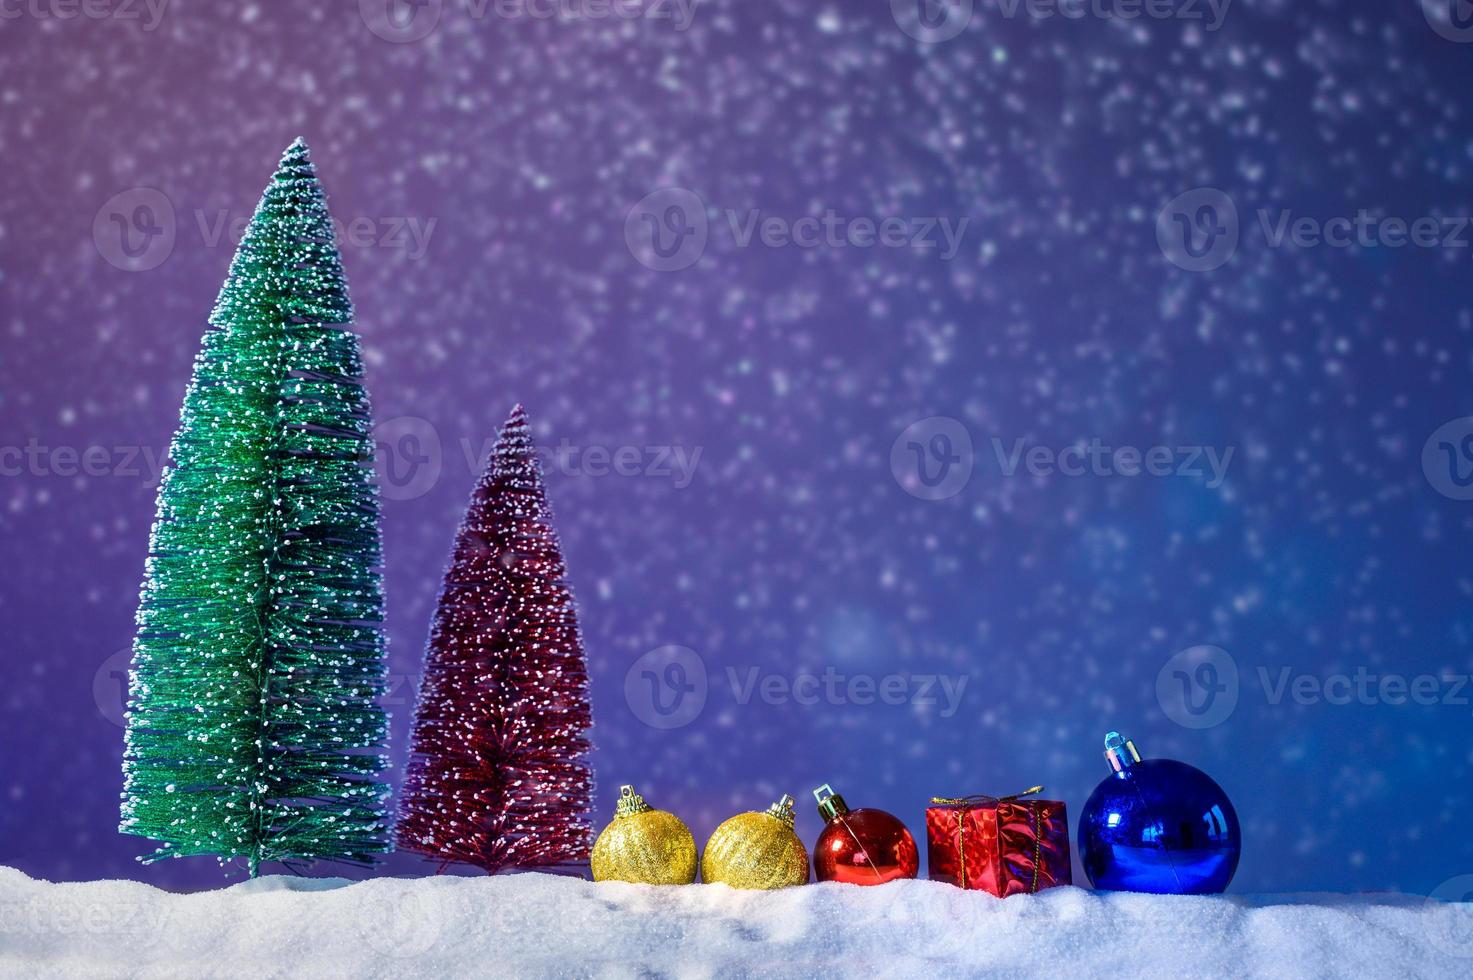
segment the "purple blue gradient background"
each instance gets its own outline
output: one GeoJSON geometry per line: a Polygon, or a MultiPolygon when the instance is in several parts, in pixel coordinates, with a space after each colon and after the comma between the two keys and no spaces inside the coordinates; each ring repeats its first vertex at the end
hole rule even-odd
{"type": "MultiPolygon", "coordinates": [[[[0,445],[165,448],[232,244],[207,242],[196,215],[246,217],[291,138],[306,136],[338,219],[408,217],[436,223],[422,259],[388,247],[344,247],[378,419],[423,418],[443,443],[443,471],[425,495],[384,502],[391,670],[414,678],[450,538],[474,478],[460,447],[490,439],[513,402],[526,403],[542,445],[700,447],[695,479],[548,474],[591,662],[600,825],[626,780],[706,834],[727,815],[794,793],[805,838],[819,830],[808,790],[829,781],[854,804],[891,808],[919,832],[930,795],[1014,791],[1040,782],[1076,811],[1103,773],[1102,733],[1125,729],[1147,753],[1189,760],[1214,774],[1236,801],[1247,843],[1234,891],[1397,889],[1423,893],[1473,867],[1473,707],[1268,703],[1255,671],[1466,674],[1473,668],[1468,551],[1473,505],[1437,494],[1419,464],[1423,443],[1443,422],[1472,413],[1473,250],[1266,248],[1252,215],[1260,207],[1324,217],[1377,208],[1390,215],[1468,214],[1473,186],[1472,48],[1437,36],[1415,1],[1237,0],[1215,34],[1195,24],[1007,19],[984,1],[962,37],[925,46],[899,30],[883,0],[706,0],[685,32],[664,21],[474,19],[452,1],[427,39],[394,45],[369,32],[354,3],[173,1],[156,31],[117,21],[0,20],[0,445]],[[955,259],[909,248],[738,248],[719,230],[694,267],[662,274],[638,263],[623,238],[630,206],[666,184],[695,190],[714,210],[970,219],[955,259]],[[1062,448],[1075,442],[1236,447],[1228,480],[1003,476],[991,438],[1062,448]],[[737,703],[728,670],[967,675],[961,708],[737,703]],[[1156,244],[1155,216],[1175,195],[1205,184],[1228,191],[1244,214],[1245,240],[1230,264],[1200,275],[1171,266],[1156,244]],[[1202,732],[1175,725],[1156,700],[1156,674],[1174,653],[1216,644],[1236,658],[1244,690],[1230,719],[1202,732]],[[931,415],[959,419],[978,448],[971,482],[944,502],[911,497],[891,473],[890,447],[904,428],[931,415]],[[644,725],[624,697],[624,674],[642,653],[672,643],[703,658],[712,688],[701,716],[674,732],[644,725]],[[175,207],[177,244],[157,269],[130,273],[105,262],[92,236],[94,217],[115,193],[156,187],[175,207]]],[[[121,747],[115,654],[127,647],[156,491],[150,474],[79,477],[29,471],[0,478],[0,862],[51,879],[130,877],[184,889],[230,881],[209,858],[137,865],[149,842],[116,833],[121,747]]],[[[394,779],[405,752],[412,683],[394,692],[394,779]]],[[[433,866],[400,854],[374,873],[431,873],[433,866]]]]}

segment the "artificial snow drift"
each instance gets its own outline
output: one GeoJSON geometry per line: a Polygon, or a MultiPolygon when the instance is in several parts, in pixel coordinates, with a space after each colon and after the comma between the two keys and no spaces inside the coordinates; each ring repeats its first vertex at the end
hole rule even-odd
{"type": "Polygon", "coordinates": [[[50,884],[0,867],[0,974],[7,976],[262,976],[363,977],[731,975],[909,977],[964,975],[1083,977],[1464,977],[1473,973],[1473,906],[1433,903],[1406,896],[1187,897],[1099,894],[1068,887],[1005,900],[928,881],[901,881],[874,888],[825,883],[769,893],[735,891],[721,885],[661,887],[592,882],[537,874],[468,878],[379,879],[355,884],[333,879],[271,877],[201,894],[177,895],[133,882],[50,884]]]}

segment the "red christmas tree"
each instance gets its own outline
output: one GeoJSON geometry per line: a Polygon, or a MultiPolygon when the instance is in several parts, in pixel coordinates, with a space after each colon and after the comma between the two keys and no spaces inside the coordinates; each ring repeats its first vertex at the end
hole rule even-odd
{"type": "Polygon", "coordinates": [[[492,459],[474,491],[456,541],[433,624],[404,786],[397,834],[399,847],[450,862],[474,863],[492,874],[507,867],[544,867],[588,860],[591,830],[587,821],[592,787],[586,731],[592,725],[586,664],[573,601],[524,410],[518,404],[502,428],[492,459]]]}

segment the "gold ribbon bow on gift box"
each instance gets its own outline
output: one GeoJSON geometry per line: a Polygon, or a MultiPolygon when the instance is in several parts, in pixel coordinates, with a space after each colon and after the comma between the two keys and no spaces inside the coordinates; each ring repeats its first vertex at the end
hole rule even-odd
{"type": "MultiPolygon", "coordinates": [[[[982,804],[999,804],[1003,802],[1019,801],[1043,792],[1044,787],[1039,785],[1015,794],[1000,797],[982,794],[956,798],[932,797],[932,804],[962,807],[963,815],[958,821],[956,836],[960,887],[966,889],[966,869],[964,847],[965,811],[982,804]]],[[[1035,800],[1027,800],[1033,828],[1034,856],[1030,893],[1037,893],[1041,853],[1041,824],[1035,800]]]]}

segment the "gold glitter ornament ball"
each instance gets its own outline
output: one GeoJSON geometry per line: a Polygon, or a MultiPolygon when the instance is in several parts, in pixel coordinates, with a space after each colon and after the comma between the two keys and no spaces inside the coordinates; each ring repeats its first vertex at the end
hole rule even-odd
{"type": "Polygon", "coordinates": [[[614,820],[601,832],[594,845],[590,859],[594,881],[620,881],[650,884],[689,884],[694,882],[697,869],[697,853],[693,835],[684,823],[672,813],[650,808],[630,785],[622,785],[614,820]]]}
{"type": "Polygon", "coordinates": [[[766,811],[741,813],[727,820],[716,829],[708,841],[701,859],[702,879],[708,883],[723,883],[735,888],[754,889],[775,889],[805,884],[809,876],[809,857],[805,846],[794,831],[793,798],[785,794],[766,811]]]}

